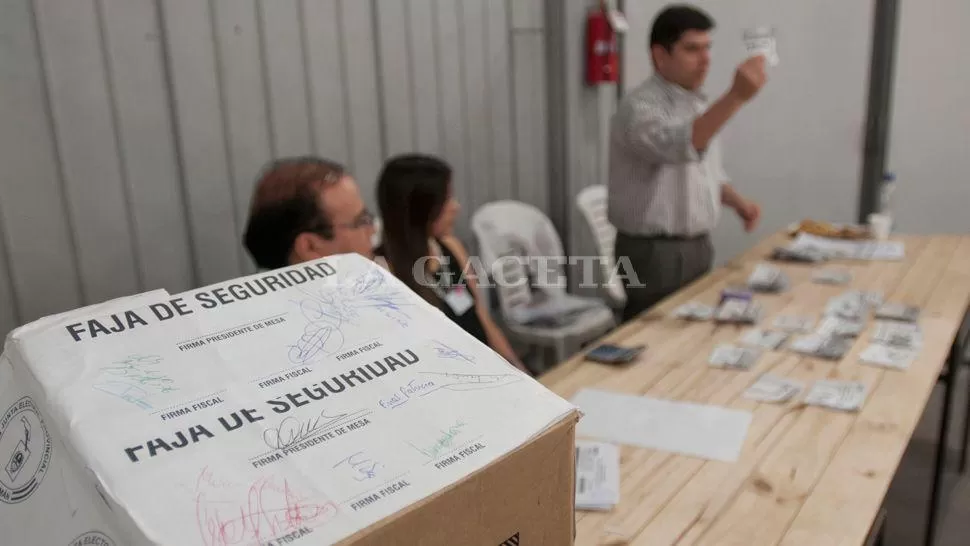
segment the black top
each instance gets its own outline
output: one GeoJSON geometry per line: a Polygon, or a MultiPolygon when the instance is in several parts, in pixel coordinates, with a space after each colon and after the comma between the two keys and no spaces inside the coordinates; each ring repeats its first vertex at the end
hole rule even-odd
{"type": "MultiPolygon", "coordinates": [[[[447,297],[453,291],[466,291],[473,299],[477,296],[471,292],[466,280],[462,274],[458,259],[444,243],[436,239],[443,255],[439,268],[430,278],[436,283],[432,289],[438,298],[437,305],[446,316],[460,327],[483,343],[488,344],[487,335],[483,325],[479,318],[474,303],[459,316],[448,302],[447,297]]],[[[374,252],[378,255],[385,255],[383,244],[374,252]]]]}

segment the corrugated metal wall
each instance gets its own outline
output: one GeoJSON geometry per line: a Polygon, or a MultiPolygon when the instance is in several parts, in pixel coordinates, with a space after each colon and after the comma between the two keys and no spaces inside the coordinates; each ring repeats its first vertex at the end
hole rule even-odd
{"type": "Polygon", "coordinates": [[[385,156],[414,149],[441,154],[454,164],[466,222],[480,203],[511,197],[549,208],[546,61],[543,0],[3,0],[0,32],[0,332],[46,314],[154,288],[179,291],[253,270],[239,240],[255,175],[262,164],[274,156],[317,153],[350,165],[372,205],[376,174],[385,156]]]}

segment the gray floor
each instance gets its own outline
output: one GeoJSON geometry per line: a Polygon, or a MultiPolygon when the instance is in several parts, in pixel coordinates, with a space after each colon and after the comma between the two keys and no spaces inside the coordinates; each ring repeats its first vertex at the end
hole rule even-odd
{"type": "MultiPolygon", "coordinates": [[[[943,387],[938,385],[931,401],[923,416],[888,494],[885,505],[888,511],[885,546],[919,546],[923,543],[937,439],[939,432],[940,415],[943,396],[943,387]]],[[[968,372],[965,368],[959,375],[950,436],[948,459],[949,470],[944,483],[944,494],[936,546],[967,546],[970,542],[970,469],[965,476],[958,476],[959,448],[967,406],[968,372]]]]}

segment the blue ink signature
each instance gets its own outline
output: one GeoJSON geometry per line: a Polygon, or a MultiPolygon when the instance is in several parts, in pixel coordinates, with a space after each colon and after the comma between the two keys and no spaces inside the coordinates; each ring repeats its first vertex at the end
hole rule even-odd
{"type": "Polygon", "coordinates": [[[334,470],[345,463],[355,471],[354,479],[357,481],[363,481],[371,479],[377,476],[377,470],[384,465],[367,457],[363,451],[359,451],[333,465],[334,470]]]}
{"type": "Polygon", "coordinates": [[[403,309],[408,306],[407,295],[388,286],[382,273],[376,270],[372,270],[349,282],[341,280],[337,285],[314,291],[304,288],[298,289],[306,297],[296,302],[306,322],[303,333],[297,341],[288,347],[290,362],[303,365],[321,354],[331,355],[341,350],[345,341],[342,329],[345,324],[366,323],[363,311],[375,311],[405,327],[409,326],[410,317],[403,309]]]}
{"type": "Polygon", "coordinates": [[[142,388],[121,381],[109,381],[96,384],[91,387],[93,388],[119,398],[146,410],[152,409],[152,405],[146,400],[150,394],[142,388]]]}
{"type": "Polygon", "coordinates": [[[441,432],[441,436],[436,439],[432,445],[426,448],[420,448],[409,442],[409,445],[416,450],[426,456],[430,460],[434,460],[444,451],[452,447],[456,438],[461,434],[463,428],[467,425],[459,420],[456,424],[441,432]]]}
{"type": "Polygon", "coordinates": [[[137,386],[155,389],[159,393],[165,394],[179,390],[172,378],[153,368],[162,362],[162,357],[153,355],[147,356],[141,356],[135,355],[114,363],[114,365],[100,368],[101,373],[126,379],[128,384],[137,384],[137,386]]]}
{"type": "Polygon", "coordinates": [[[392,409],[403,405],[414,396],[421,396],[434,390],[436,386],[433,380],[418,380],[416,379],[411,381],[406,385],[399,388],[399,392],[386,399],[381,399],[379,402],[380,406],[386,409],[392,409]]]}
{"type": "Polygon", "coordinates": [[[467,391],[491,389],[501,387],[521,381],[524,377],[520,374],[465,374],[430,372],[421,372],[425,375],[434,376],[435,388],[421,394],[424,396],[440,389],[456,391],[467,391]]]}
{"type": "Polygon", "coordinates": [[[433,347],[435,348],[437,356],[442,359],[449,359],[458,360],[474,364],[476,359],[473,356],[467,355],[437,340],[433,340],[433,347]]]}

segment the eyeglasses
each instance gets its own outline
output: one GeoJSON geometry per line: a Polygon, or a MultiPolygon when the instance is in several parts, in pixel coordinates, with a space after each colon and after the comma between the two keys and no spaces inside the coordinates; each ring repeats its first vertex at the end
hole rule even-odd
{"type": "Polygon", "coordinates": [[[365,209],[355,217],[351,222],[339,224],[332,224],[332,228],[358,229],[373,226],[375,217],[369,210],[365,209]]]}

